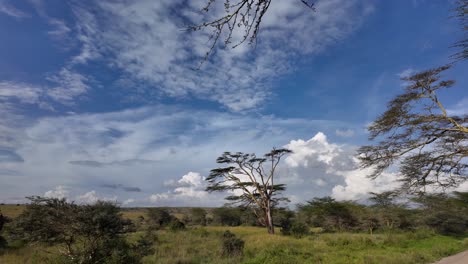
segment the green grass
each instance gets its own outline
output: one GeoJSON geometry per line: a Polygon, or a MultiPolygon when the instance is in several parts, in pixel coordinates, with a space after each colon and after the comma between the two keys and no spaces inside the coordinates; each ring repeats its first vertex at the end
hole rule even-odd
{"type": "MultiPolygon", "coordinates": [[[[430,263],[442,258],[468,249],[468,238],[456,238],[438,235],[426,230],[416,232],[369,234],[346,233],[316,234],[299,239],[280,235],[267,235],[265,228],[247,227],[194,227],[185,231],[173,232],[162,230],[157,232],[156,251],[154,255],[145,257],[144,263],[218,263],[222,264],[239,263],[328,263],[347,263],[381,264],[430,263]],[[230,258],[221,257],[221,235],[227,228],[245,241],[244,257],[230,258]]],[[[14,249],[9,249],[0,256],[0,263],[43,263],[53,252],[57,252],[57,248],[47,248],[37,245],[14,249]]],[[[129,241],[134,241],[144,232],[136,232],[128,236],[129,241]]]]}
{"type": "MultiPolygon", "coordinates": [[[[155,255],[145,257],[144,263],[175,263],[217,263],[221,264],[240,263],[279,263],[319,263],[336,264],[340,263],[391,264],[431,263],[442,258],[468,249],[468,237],[457,238],[439,235],[429,230],[422,230],[415,232],[399,232],[395,231],[370,235],[361,233],[322,233],[318,230],[311,235],[298,239],[293,237],[278,235],[267,235],[265,228],[251,227],[234,227],[211,226],[207,227],[191,227],[185,231],[173,232],[162,230],[157,232],[158,239],[155,245],[155,255]],[[224,230],[229,230],[245,241],[244,257],[230,258],[221,257],[221,237],[224,230]]],[[[0,252],[0,263],[50,263],[51,256],[58,252],[58,248],[45,247],[40,245],[28,246],[23,247],[13,244],[11,248],[0,252]]],[[[14,218],[22,212],[24,206],[8,205],[1,205],[0,209],[4,215],[14,218]]],[[[123,216],[134,221],[138,219],[140,215],[146,217],[146,209],[141,208],[123,209],[123,216]]],[[[128,235],[129,241],[135,241],[144,232],[137,232],[128,235]]],[[[187,213],[188,208],[171,211],[172,215],[187,213]]]]}
{"type": "Polygon", "coordinates": [[[24,205],[15,205],[7,204],[3,204],[1,205],[0,206],[0,211],[3,215],[8,217],[11,218],[15,218],[21,214],[24,211],[25,207],[24,205]]]}

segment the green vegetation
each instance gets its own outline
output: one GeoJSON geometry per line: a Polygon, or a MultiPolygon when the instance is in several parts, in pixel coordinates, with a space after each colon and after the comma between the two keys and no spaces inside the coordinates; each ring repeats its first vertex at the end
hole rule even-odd
{"type": "Polygon", "coordinates": [[[143,263],[400,263],[428,263],[459,252],[468,249],[468,193],[455,193],[451,195],[426,195],[412,199],[419,207],[409,208],[394,201],[395,195],[389,193],[373,194],[373,205],[364,205],[349,201],[337,201],[329,197],[315,198],[304,204],[298,206],[297,210],[277,209],[273,211],[276,226],[281,228],[281,234],[269,235],[258,223],[250,210],[239,208],[146,208],[120,209],[112,204],[99,202],[94,205],[80,206],[60,200],[35,198],[29,206],[19,206],[14,210],[9,210],[13,206],[1,206],[2,213],[7,216],[21,209],[22,213],[8,222],[0,235],[6,238],[7,245],[0,252],[0,263],[74,263],[91,253],[96,255],[85,263],[143,263]],[[74,258],[67,251],[67,242],[74,258]]]}
{"type": "MultiPolygon", "coordinates": [[[[193,227],[181,232],[172,232],[165,230],[156,231],[157,240],[154,247],[155,253],[143,258],[143,263],[377,263],[400,263],[428,263],[464,250],[468,249],[468,239],[449,237],[436,234],[427,230],[390,233],[369,234],[349,233],[327,233],[305,236],[299,239],[290,236],[276,235],[268,235],[263,228],[255,227],[229,227],[210,226],[206,227],[193,227]],[[229,230],[241,239],[245,241],[244,256],[222,257],[222,238],[225,230],[229,230]]],[[[27,247],[8,249],[0,258],[0,263],[42,263],[52,255],[57,252],[57,248],[36,245],[27,247]]],[[[146,233],[142,231],[128,234],[128,241],[135,241],[146,233]]]]}

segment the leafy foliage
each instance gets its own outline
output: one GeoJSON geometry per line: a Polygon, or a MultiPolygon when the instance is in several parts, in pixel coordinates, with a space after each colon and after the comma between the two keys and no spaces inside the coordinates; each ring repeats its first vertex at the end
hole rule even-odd
{"type": "Polygon", "coordinates": [[[268,228],[268,233],[274,233],[273,221],[271,211],[280,201],[288,201],[288,199],[283,197],[277,197],[285,188],[285,184],[276,184],[274,183],[276,169],[282,157],[292,152],[287,149],[273,149],[262,157],[258,157],[254,154],[247,154],[240,152],[234,153],[226,152],[217,159],[217,163],[224,164],[228,166],[211,170],[210,174],[206,179],[209,183],[206,191],[232,191],[237,190],[243,193],[229,196],[225,198],[233,204],[240,204],[244,207],[249,207],[253,209],[260,223],[268,228]]]}
{"type": "Polygon", "coordinates": [[[207,211],[201,208],[192,208],[191,211],[191,222],[192,224],[205,226],[207,223],[207,211]]]}
{"type": "Polygon", "coordinates": [[[321,227],[328,231],[337,231],[348,230],[358,225],[358,220],[352,211],[352,207],[358,206],[350,202],[338,202],[330,197],[326,197],[322,198],[315,198],[302,205],[297,206],[299,210],[306,219],[305,221],[314,226],[321,227]]]}
{"type": "Polygon", "coordinates": [[[405,92],[388,103],[388,109],[368,127],[371,141],[384,137],[375,145],[363,146],[358,151],[362,166],[375,168],[371,177],[375,178],[395,162],[400,161],[399,171],[402,175],[403,189],[413,192],[425,191],[427,186],[439,187],[443,189],[456,186],[467,180],[468,132],[466,125],[468,121],[468,114],[460,116],[448,113],[436,95],[437,90],[451,87],[455,82],[451,80],[441,80],[441,73],[451,67],[447,65],[418,73],[402,79],[409,83],[405,92]]]}
{"type": "Polygon", "coordinates": [[[245,242],[241,239],[236,237],[235,234],[234,234],[229,231],[225,231],[223,234],[223,242],[222,255],[231,257],[234,256],[242,256],[245,242]]]}
{"type": "Polygon", "coordinates": [[[148,224],[151,229],[160,229],[168,225],[174,220],[174,217],[170,214],[168,210],[164,208],[149,208],[148,211],[148,224]]]}
{"type": "Polygon", "coordinates": [[[60,251],[67,263],[139,263],[142,256],[135,254],[132,245],[128,244],[121,236],[131,223],[121,217],[119,208],[114,203],[99,201],[91,205],[78,205],[68,202],[64,199],[36,197],[28,197],[31,201],[22,214],[14,220],[10,229],[10,233],[13,238],[20,239],[29,242],[41,242],[62,247],[60,251]]]}
{"type": "Polygon", "coordinates": [[[461,235],[468,232],[468,192],[454,192],[452,196],[445,194],[433,194],[429,195],[427,194],[413,199],[414,201],[422,206],[422,222],[442,234],[451,235],[461,235]]]}

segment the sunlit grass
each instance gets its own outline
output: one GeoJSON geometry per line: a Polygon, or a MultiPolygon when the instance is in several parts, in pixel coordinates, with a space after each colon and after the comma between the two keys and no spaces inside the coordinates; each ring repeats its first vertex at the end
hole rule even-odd
{"type": "MultiPolygon", "coordinates": [[[[468,238],[457,238],[438,235],[429,230],[422,230],[414,232],[389,231],[372,235],[361,233],[324,233],[316,232],[311,235],[298,239],[293,237],[281,235],[278,228],[276,235],[269,235],[265,228],[242,226],[237,227],[215,226],[206,227],[190,227],[184,231],[173,232],[165,230],[156,231],[155,254],[144,258],[144,263],[218,263],[222,264],[239,263],[333,263],[376,263],[380,264],[431,263],[446,256],[468,249],[468,238]],[[232,258],[222,257],[221,253],[222,235],[227,229],[245,241],[244,256],[232,258]]],[[[0,254],[0,263],[53,263],[53,255],[57,253],[57,249],[38,245],[22,247],[13,243],[13,247],[0,254]]],[[[123,212],[124,217],[134,220],[145,214],[145,209],[131,210],[123,212]]],[[[2,211],[8,216],[18,214],[20,209],[15,206],[3,206],[2,211]]],[[[130,242],[134,242],[145,232],[141,231],[126,235],[130,242]]]]}

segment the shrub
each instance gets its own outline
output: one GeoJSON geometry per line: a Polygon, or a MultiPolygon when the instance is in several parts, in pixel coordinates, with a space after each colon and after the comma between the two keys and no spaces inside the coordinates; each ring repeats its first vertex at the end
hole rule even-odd
{"type": "Polygon", "coordinates": [[[310,229],[308,225],[302,222],[294,222],[291,227],[290,234],[297,238],[301,238],[302,237],[310,234],[310,229]]]}
{"type": "Polygon", "coordinates": [[[241,239],[237,238],[234,234],[229,231],[225,231],[223,234],[223,242],[222,255],[230,257],[235,256],[242,256],[245,242],[241,239]]]}
{"type": "Polygon", "coordinates": [[[148,223],[150,228],[153,229],[160,229],[168,225],[174,218],[169,212],[167,209],[163,208],[149,208],[148,211],[148,223]]]}
{"type": "Polygon", "coordinates": [[[61,247],[63,263],[80,263],[85,264],[90,263],[140,263],[141,258],[127,242],[122,235],[127,229],[129,221],[122,218],[118,207],[114,203],[98,201],[94,204],[80,206],[62,199],[35,197],[30,197],[31,202],[20,216],[13,221],[10,232],[12,238],[22,240],[26,242],[42,242],[61,247]]]}
{"type": "Polygon", "coordinates": [[[177,231],[184,230],[185,228],[185,224],[177,219],[173,219],[168,225],[169,229],[174,232],[177,231]]]}
{"type": "Polygon", "coordinates": [[[204,209],[200,208],[192,208],[191,211],[191,223],[195,225],[200,225],[205,226],[207,223],[207,218],[206,220],[207,213],[204,209]]]}

